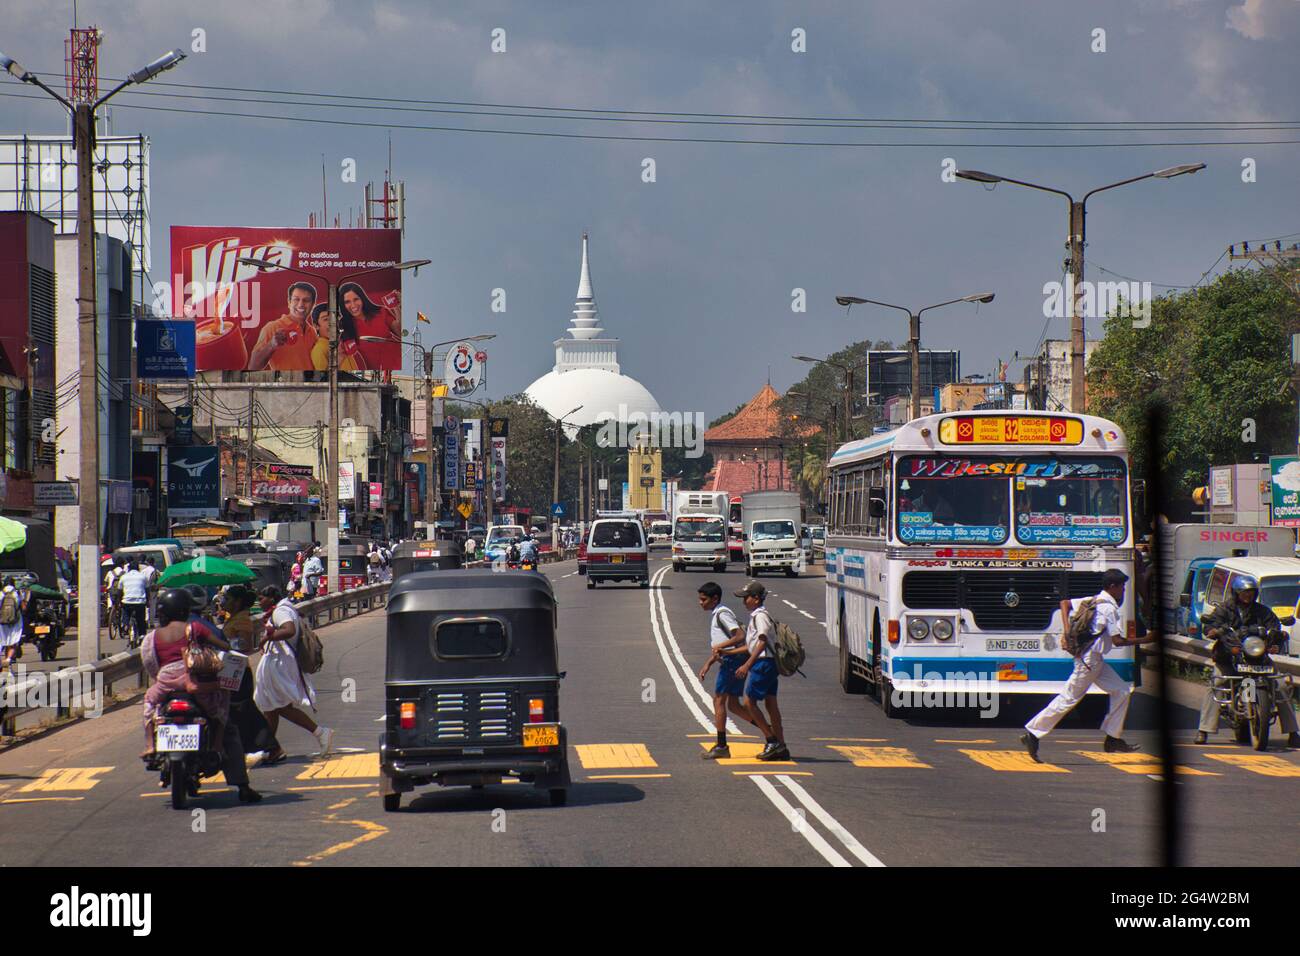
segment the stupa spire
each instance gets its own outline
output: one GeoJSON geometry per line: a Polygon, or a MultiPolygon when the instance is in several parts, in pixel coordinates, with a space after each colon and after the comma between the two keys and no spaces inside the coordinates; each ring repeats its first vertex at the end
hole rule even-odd
{"type": "Polygon", "coordinates": [[[583,340],[597,338],[603,330],[597,325],[598,315],[590,273],[588,257],[588,236],[585,231],[582,236],[582,251],[579,283],[573,313],[574,317],[570,330],[573,338],[583,340]]]}

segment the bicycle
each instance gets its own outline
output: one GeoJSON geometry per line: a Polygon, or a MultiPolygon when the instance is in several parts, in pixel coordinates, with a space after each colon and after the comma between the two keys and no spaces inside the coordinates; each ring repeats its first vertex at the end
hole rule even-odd
{"type": "Polygon", "coordinates": [[[108,614],[108,631],[110,640],[120,640],[122,637],[123,622],[122,621],[122,606],[120,600],[113,602],[108,614]]]}

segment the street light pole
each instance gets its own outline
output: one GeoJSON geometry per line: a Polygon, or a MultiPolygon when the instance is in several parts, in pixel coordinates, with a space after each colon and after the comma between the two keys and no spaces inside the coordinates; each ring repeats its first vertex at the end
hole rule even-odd
{"type": "Polygon", "coordinates": [[[1086,236],[1086,204],[1088,199],[1097,193],[1151,178],[1170,179],[1181,175],[1194,173],[1206,167],[1204,163],[1178,165],[1158,170],[1093,189],[1077,201],[1066,191],[1014,179],[976,170],[958,170],[955,174],[958,178],[994,185],[1005,182],[1062,196],[1069,205],[1068,239],[1069,261],[1067,295],[1071,328],[1071,380],[1070,411],[1081,413],[1085,411],[1086,400],[1085,381],[1085,318],[1079,306],[1083,291],[1086,236]]]}
{"type": "Polygon", "coordinates": [[[927,306],[914,311],[906,307],[855,296],[836,296],[836,303],[850,308],[853,304],[872,304],[904,312],[909,315],[909,338],[910,384],[911,390],[909,419],[914,420],[920,417],[920,374],[919,363],[920,341],[920,316],[927,311],[962,302],[973,303],[988,303],[994,301],[995,293],[988,292],[972,294],[927,306]]]}
{"type": "MultiPolygon", "coordinates": [[[[425,374],[426,442],[429,458],[429,466],[426,472],[425,511],[426,529],[426,540],[431,541],[435,540],[441,493],[441,470],[438,456],[434,447],[434,428],[432,385],[434,353],[439,348],[463,341],[478,342],[494,339],[497,333],[484,333],[438,342],[428,347],[390,336],[359,336],[360,341],[369,343],[406,345],[416,350],[421,356],[425,374]]],[[[428,260],[421,260],[419,264],[427,264],[428,260]]],[[[407,335],[407,330],[403,329],[403,335],[407,335]]]]}
{"type": "Polygon", "coordinates": [[[323,483],[323,503],[326,508],[327,532],[327,591],[331,594],[339,594],[339,514],[340,496],[338,487],[340,470],[339,449],[338,365],[339,325],[337,310],[337,291],[340,285],[365,275],[390,269],[401,271],[412,269],[416,275],[420,266],[429,264],[431,260],[414,260],[363,270],[337,278],[330,277],[252,257],[239,257],[238,263],[254,266],[260,271],[287,271],[326,283],[328,290],[329,338],[328,347],[328,395],[329,417],[328,458],[327,470],[333,470],[332,477],[327,474],[323,483]]]}
{"type": "Polygon", "coordinates": [[[77,166],[78,289],[78,346],[80,362],[78,407],[80,420],[78,588],[81,599],[78,632],[78,664],[94,664],[100,657],[98,613],[100,579],[98,357],[96,274],[93,179],[94,119],[97,108],[128,85],[143,83],[178,64],[186,56],[173,49],[130,75],[98,100],[80,100],[70,103],[10,57],[0,54],[0,68],[22,82],[36,86],[58,101],[72,116],[77,166]]]}
{"type": "MultiPolygon", "coordinates": [[[[554,418],[556,428],[555,440],[552,497],[552,509],[559,500],[559,469],[560,431],[566,419],[582,409],[584,405],[579,405],[563,415],[554,418]]],[[[558,524],[557,517],[553,512],[550,516],[551,538],[551,547],[553,552],[558,549],[558,524]]]]}

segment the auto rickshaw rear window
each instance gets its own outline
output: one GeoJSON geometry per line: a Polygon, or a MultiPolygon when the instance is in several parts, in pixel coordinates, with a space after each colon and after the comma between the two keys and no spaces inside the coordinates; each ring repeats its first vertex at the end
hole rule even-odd
{"type": "Polygon", "coordinates": [[[509,645],[507,632],[502,622],[494,619],[441,621],[434,628],[434,648],[435,656],[442,659],[459,658],[470,658],[487,659],[504,657],[509,645]]]}

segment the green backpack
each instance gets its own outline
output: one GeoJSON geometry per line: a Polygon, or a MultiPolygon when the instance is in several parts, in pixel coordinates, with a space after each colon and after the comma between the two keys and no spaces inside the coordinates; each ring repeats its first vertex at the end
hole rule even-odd
{"type": "Polygon", "coordinates": [[[0,624],[7,625],[12,625],[17,623],[19,615],[19,604],[16,592],[11,591],[4,593],[3,600],[0,600],[0,624]]]}
{"type": "Polygon", "coordinates": [[[1075,657],[1081,657],[1092,645],[1096,639],[1093,630],[1097,600],[1094,596],[1083,600],[1070,616],[1061,643],[1062,648],[1075,657]]]}
{"type": "Polygon", "coordinates": [[[799,635],[787,624],[774,621],[774,636],[772,650],[780,676],[788,677],[798,673],[806,677],[800,669],[806,658],[806,654],[799,635]]]}

